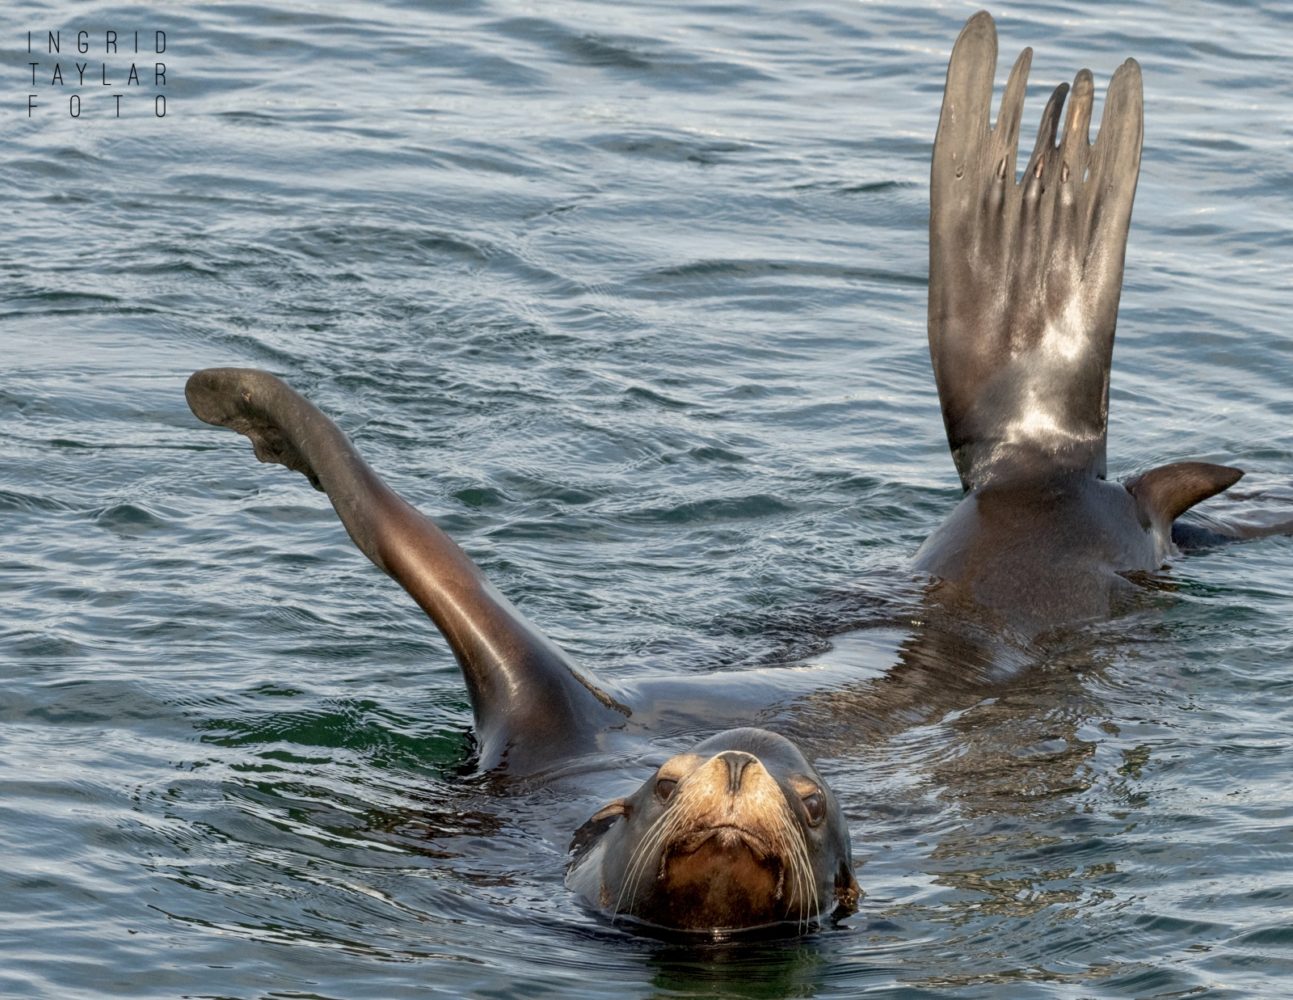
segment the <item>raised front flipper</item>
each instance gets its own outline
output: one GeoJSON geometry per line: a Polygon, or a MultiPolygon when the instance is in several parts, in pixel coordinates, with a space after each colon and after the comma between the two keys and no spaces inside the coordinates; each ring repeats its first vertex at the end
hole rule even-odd
{"type": "Polygon", "coordinates": [[[277,378],[265,372],[248,369],[206,369],[189,377],[185,395],[194,414],[205,422],[229,427],[250,438],[260,461],[281,464],[304,474],[316,488],[326,493],[352,540],[369,559],[403,586],[441,630],[461,666],[474,710],[482,770],[505,767],[513,773],[531,771],[589,745],[597,732],[621,722],[629,711],[585,679],[568,658],[492,587],[469,557],[439,528],[389,488],[361,458],[343,432],[316,407],[277,378]]]}
{"type": "Polygon", "coordinates": [[[1077,73],[1061,133],[1060,122],[1069,87],[1063,83],[1054,91],[1042,115],[1036,147],[1020,181],[1016,181],[1016,155],[1031,51],[1025,48],[1011,71],[994,128],[990,119],[997,54],[996,30],[990,15],[983,11],[970,18],[953,48],[932,160],[928,329],[932,359],[950,447],[965,489],[1020,471],[1071,469],[1104,477],[1109,369],[1132,203],[1138,176],[1142,135],[1141,73],[1134,59],[1123,63],[1110,82],[1097,141],[1088,140],[1094,88],[1089,70],[1077,73]]]}

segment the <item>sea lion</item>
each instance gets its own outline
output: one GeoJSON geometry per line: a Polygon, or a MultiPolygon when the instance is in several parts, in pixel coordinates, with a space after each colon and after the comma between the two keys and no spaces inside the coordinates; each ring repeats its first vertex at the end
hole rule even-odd
{"type": "Polygon", "coordinates": [[[1023,49],[1009,76],[994,127],[990,120],[997,55],[996,31],[991,15],[979,11],[964,25],[951,54],[931,165],[929,345],[948,441],[966,495],[951,515],[920,547],[914,562],[949,595],[1001,614],[1025,632],[1109,614],[1113,595],[1130,587],[1124,574],[1157,571],[1171,550],[1173,521],[1190,507],[1230,486],[1244,474],[1238,469],[1196,461],[1158,467],[1121,484],[1106,481],[1106,437],[1110,365],[1131,211],[1139,173],[1143,126],[1141,71],[1134,59],[1122,63],[1109,85],[1097,139],[1089,141],[1094,89],[1091,71],[1081,69],[1071,86],[1060,83],[1045,106],[1033,154],[1016,180],[1016,156],[1031,49],[1023,49]]]}
{"type": "MultiPolygon", "coordinates": [[[[915,564],[933,580],[917,633],[903,645],[895,670],[860,695],[893,725],[943,709],[944,701],[996,681],[992,644],[977,636],[983,620],[1002,620],[1027,636],[1072,620],[1107,614],[1128,572],[1158,570],[1172,543],[1174,520],[1190,506],[1234,483],[1240,470],[1197,462],[1163,466],[1120,485],[1104,479],[1109,366],[1132,200],[1139,170],[1142,106],[1139,68],[1130,59],[1114,76],[1095,145],[1087,142],[1093,87],[1089,71],[1077,74],[1062,137],[1057,130],[1069,87],[1059,86],[1044,111],[1036,149],[1020,182],[1015,179],[1015,158],[1030,51],[1024,50],[1011,74],[995,128],[989,124],[997,39],[990,15],[972,16],[954,46],[934,152],[931,179],[929,340],[948,438],[966,497],[916,554],[915,564]]],[[[276,377],[252,369],[208,369],[192,375],[185,392],[198,418],[245,433],[259,458],[299,471],[328,496],[356,546],[404,587],[444,634],[463,672],[475,717],[480,771],[541,782],[563,770],[586,779],[609,743],[651,740],[649,699],[611,692],[588,677],[496,591],[462,549],[379,479],[333,422],[276,377]]],[[[667,761],[633,793],[603,806],[575,833],[567,882],[591,905],[614,917],[684,931],[721,932],[767,926],[799,928],[855,910],[858,897],[847,826],[833,794],[798,746],[769,730],[734,727],[667,761]]],[[[801,717],[818,730],[816,710],[860,705],[854,688],[802,708],[801,717]]],[[[727,715],[732,692],[719,689],[709,722],[727,715]]]]}
{"type": "MultiPolygon", "coordinates": [[[[673,930],[721,933],[780,925],[801,928],[855,911],[858,896],[847,825],[829,788],[798,748],[783,737],[760,729],[738,728],[719,733],[667,762],[632,795],[607,804],[575,833],[570,888],[610,916],[673,930]]],[[[479,770],[514,779],[540,780],[579,758],[592,759],[605,742],[637,733],[628,701],[598,687],[492,586],[472,560],[439,528],[395,493],[363,460],[343,432],[316,407],[270,373],[246,369],[206,369],[189,377],[185,396],[194,414],[208,423],[230,427],[251,439],[257,458],[301,472],[328,497],[357,548],[404,587],[445,636],[462,670],[475,716],[479,770]]]]}

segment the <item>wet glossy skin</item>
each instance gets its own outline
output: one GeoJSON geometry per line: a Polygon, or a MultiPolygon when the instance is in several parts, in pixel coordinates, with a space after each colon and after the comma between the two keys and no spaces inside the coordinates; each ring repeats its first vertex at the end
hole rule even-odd
{"type": "Polygon", "coordinates": [[[1000,612],[1023,632],[1067,621],[1108,616],[1113,595],[1130,586],[1120,573],[1158,570],[1167,554],[1171,538],[1150,523],[1126,487],[1079,473],[990,484],[969,492],[940,528],[926,540],[915,556],[914,567],[946,582],[948,589],[985,608],[1000,612]]]}

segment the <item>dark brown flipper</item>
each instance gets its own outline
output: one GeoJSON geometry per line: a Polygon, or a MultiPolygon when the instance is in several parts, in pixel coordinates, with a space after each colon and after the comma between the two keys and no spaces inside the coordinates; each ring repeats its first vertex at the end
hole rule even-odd
{"type": "Polygon", "coordinates": [[[1031,51],[1025,48],[1010,74],[995,128],[990,120],[997,53],[996,30],[990,14],[979,12],[963,28],[951,56],[931,170],[929,342],[949,443],[966,490],[996,477],[1045,468],[1104,474],[1109,371],[1131,207],[1138,177],[1142,135],[1142,89],[1139,65],[1128,59],[1110,81],[1097,141],[1088,142],[1094,88],[1091,73],[1082,69],[1071,88],[1061,83],[1043,111],[1035,149],[1021,180],[1016,182],[1016,154],[1031,51]],[[1068,96],[1068,110],[1061,130],[1061,114],[1068,96]]]}
{"type": "Polygon", "coordinates": [[[1237,468],[1199,462],[1178,462],[1152,469],[1126,482],[1126,489],[1135,497],[1144,511],[1157,522],[1169,524],[1194,505],[1229,488],[1243,476],[1243,471],[1237,468]]]}
{"type": "Polygon", "coordinates": [[[474,710],[482,771],[505,766],[512,773],[532,771],[590,744],[599,731],[622,722],[629,711],[585,679],[568,658],[492,587],[475,564],[446,534],[388,487],[362,459],[342,431],[316,407],[277,378],[265,372],[248,369],[206,369],[189,377],[185,396],[195,416],[208,423],[230,427],[249,438],[260,461],[281,464],[304,474],[316,488],[326,493],[352,540],[369,559],[403,586],[443,633],[461,666],[474,710]]]}
{"type": "Polygon", "coordinates": [[[1158,466],[1122,483],[1137,502],[1143,522],[1159,532],[1181,550],[1203,549],[1244,538],[1257,538],[1264,534],[1285,534],[1287,529],[1247,530],[1220,524],[1210,518],[1211,528],[1176,519],[1198,503],[1230,488],[1243,479],[1244,471],[1230,466],[1216,466],[1208,462],[1174,462],[1167,466],[1158,466]]]}

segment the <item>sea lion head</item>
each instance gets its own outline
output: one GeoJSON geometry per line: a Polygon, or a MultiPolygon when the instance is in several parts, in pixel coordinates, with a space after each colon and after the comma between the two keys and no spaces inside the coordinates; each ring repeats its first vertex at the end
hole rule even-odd
{"type": "Polygon", "coordinates": [[[602,808],[575,834],[568,885],[613,918],[625,917],[668,929],[712,932],[792,925],[804,930],[825,915],[841,916],[855,911],[859,892],[853,873],[848,830],[830,789],[794,743],[776,734],[752,727],[725,731],[666,761],[637,791],[602,808]]]}

